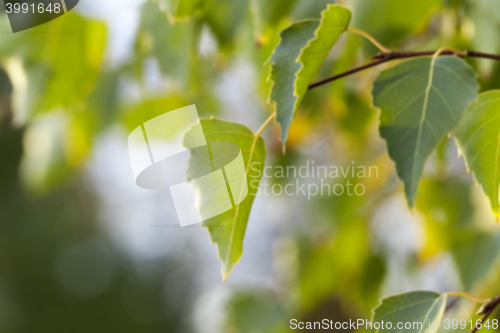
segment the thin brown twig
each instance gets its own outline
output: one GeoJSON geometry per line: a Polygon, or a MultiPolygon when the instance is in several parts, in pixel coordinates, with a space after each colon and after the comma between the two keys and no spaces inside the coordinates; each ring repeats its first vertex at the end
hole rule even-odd
{"type": "MultiPolygon", "coordinates": [[[[498,305],[500,305],[500,296],[497,296],[484,305],[480,308],[477,314],[479,315],[483,314],[483,316],[481,319],[481,323],[485,323],[483,322],[491,315],[498,305]]],[[[479,329],[476,324],[475,326],[470,332],[470,333],[474,333],[478,331],[479,329]]]]}
{"type": "Polygon", "coordinates": [[[369,68],[373,67],[392,60],[393,59],[382,59],[375,61],[359,67],[355,68],[343,73],[337,75],[318,82],[309,85],[308,90],[312,89],[330,82],[344,77],[369,68]]]}
{"type": "MultiPolygon", "coordinates": [[[[348,71],[309,85],[308,89],[312,89],[325,84],[361,71],[393,60],[425,56],[430,56],[435,55],[437,51],[406,52],[400,52],[394,51],[387,53],[379,53],[370,58],[376,61],[372,62],[359,67],[354,68],[348,71]]],[[[464,50],[466,51],[443,50],[440,54],[441,56],[446,55],[455,55],[463,58],[468,57],[482,58],[500,61],[500,55],[464,50]]]]}
{"type": "MultiPolygon", "coordinates": [[[[392,59],[397,59],[414,57],[435,55],[436,51],[407,52],[400,52],[394,51],[390,53],[379,53],[370,58],[373,59],[384,59],[388,57],[392,59]]],[[[451,50],[446,50],[441,53],[441,55],[457,55],[461,57],[469,57],[484,58],[494,60],[500,60],[500,55],[486,53],[468,50],[460,51],[464,55],[457,54],[457,51],[451,50]]]]}

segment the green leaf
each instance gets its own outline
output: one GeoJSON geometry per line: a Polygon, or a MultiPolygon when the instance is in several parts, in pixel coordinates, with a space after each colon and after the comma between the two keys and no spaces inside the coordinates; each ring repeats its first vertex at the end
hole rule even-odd
{"type": "Polygon", "coordinates": [[[266,151],[264,143],[261,137],[257,138],[249,129],[239,124],[233,123],[212,118],[210,119],[202,119],[201,123],[205,136],[207,142],[228,142],[236,144],[240,147],[247,171],[248,189],[248,196],[238,205],[225,213],[204,221],[201,225],[208,229],[212,242],[217,244],[219,258],[222,262],[222,267],[221,272],[225,281],[231,272],[234,264],[238,262],[242,255],[243,251],[243,241],[251,209],[258,187],[264,166],[266,151]]]}
{"type": "Polygon", "coordinates": [[[490,200],[492,209],[497,218],[500,216],[499,196],[500,176],[500,108],[500,90],[495,90],[480,94],[478,100],[467,109],[455,132],[461,153],[465,156],[468,169],[473,172],[476,180],[482,187],[484,191],[490,200]]]}
{"type": "Polygon", "coordinates": [[[236,292],[231,298],[226,306],[227,316],[227,328],[223,332],[256,333],[254,332],[265,333],[287,332],[287,319],[285,319],[287,314],[284,302],[280,302],[275,296],[267,290],[246,290],[236,292]]]}
{"type": "Polygon", "coordinates": [[[0,42],[0,54],[11,59],[6,67],[12,78],[21,75],[26,75],[26,84],[15,85],[17,98],[13,101],[17,119],[23,121],[36,113],[45,112],[61,107],[67,109],[81,109],[88,101],[89,96],[95,88],[103,63],[104,53],[106,45],[106,26],[101,22],[87,19],[72,11],[56,20],[20,33],[5,35],[0,42]],[[51,30],[55,33],[46,33],[51,30]]]}
{"type": "Polygon", "coordinates": [[[161,7],[168,11],[169,15],[172,20],[189,18],[190,17],[201,14],[208,6],[212,0],[158,0],[161,7]]]}
{"type": "Polygon", "coordinates": [[[419,258],[424,260],[432,258],[443,251],[449,251],[457,235],[463,232],[470,234],[474,219],[475,207],[474,208],[470,181],[469,182],[457,177],[439,177],[438,179],[430,178],[423,179],[419,188],[419,195],[416,201],[416,207],[423,215],[424,219],[423,223],[425,240],[419,254],[419,258]]]}
{"type": "Polygon", "coordinates": [[[433,151],[444,137],[455,128],[468,104],[476,98],[478,87],[475,73],[461,58],[447,56],[436,58],[427,57],[409,60],[383,71],[375,80],[372,93],[374,106],[381,108],[380,125],[380,134],[387,142],[390,158],[395,161],[398,176],[404,183],[407,200],[410,207],[414,206],[415,200],[420,179],[426,159],[433,151]]]}
{"type": "Polygon", "coordinates": [[[259,23],[265,23],[271,25],[275,25],[279,23],[281,19],[282,19],[288,15],[294,6],[297,0],[251,0],[252,8],[256,15],[259,23]]]}
{"type": "Polygon", "coordinates": [[[412,37],[426,27],[433,13],[437,12],[441,6],[441,0],[408,0],[404,1],[396,0],[379,0],[375,1],[369,0],[355,0],[352,2],[353,14],[353,26],[368,32],[378,40],[387,46],[391,46],[399,42],[406,37],[412,37]]]}
{"type": "Polygon", "coordinates": [[[246,22],[245,20],[249,5],[248,0],[241,0],[237,1],[231,0],[213,0],[212,4],[204,16],[204,19],[217,39],[220,48],[223,49],[233,46],[239,28],[246,22]]]}
{"type": "Polygon", "coordinates": [[[281,127],[281,140],[285,148],[288,131],[294,115],[307,90],[308,86],[315,75],[332,47],[349,24],[351,13],[347,8],[336,5],[328,5],[327,9],[323,11],[321,20],[315,19],[301,21],[293,24],[281,32],[281,40],[270,60],[272,64],[270,78],[273,82],[270,99],[276,103],[277,120],[281,127]]]}
{"type": "Polygon", "coordinates": [[[161,9],[158,4],[150,0],[143,4],[141,11],[141,20],[136,45],[136,55],[137,53],[136,65],[143,66],[144,62],[147,58],[152,56],[156,58],[162,73],[184,86],[188,84],[192,70],[192,56],[195,51],[195,46],[194,39],[198,29],[193,21],[180,21],[173,24],[170,23],[166,12],[161,9]]]}
{"type": "Polygon", "coordinates": [[[106,43],[106,27],[103,23],[86,19],[72,12],[65,15],[61,20],[60,33],[57,43],[53,44],[50,60],[51,68],[50,79],[46,84],[44,95],[45,102],[43,106],[46,111],[58,106],[68,106],[74,103],[84,102],[96,84],[101,69],[106,43]]]}
{"type": "Polygon", "coordinates": [[[460,277],[466,291],[470,292],[474,290],[478,282],[480,282],[491,273],[492,269],[499,260],[500,254],[500,236],[498,233],[490,234],[474,232],[475,233],[468,232],[462,238],[456,241],[452,248],[452,253],[459,272],[460,277]]]}
{"type": "Polygon", "coordinates": [[[292,19],[295,21],[314,18],[315,19],[321,19],[321,13],[328,4],[334,4],[336,0],[317,0],[313,1],[307,0],[298,0],[298,1],[293,8],[291,14],[292,19]]]}
{"type": "Polygon", "coordinates": [[[169,95],[163,96],[159,98],[146,99],[125,109],[122,117],[122,121],[127,130],[131,131],[145,122],[165,113],[165,105],[172,109],[177,109],[183,107],[190,102],[188,100],[183,94],[176,93],[169,95]]]}
{"type": "Polygon", "coordinates": [[[444,314],[446,303],[446,295],[427,291],[415,291],[407,293],[392,296],[382,299],[378,307],[373,310],[372,323],[384,321],[384,328],[377,329],[376,332],[387,332],[402,331],[404,330],[397,327],[398,323],[409,323],[413,326],[409,329],[404,327],[405,332],[428,333],[437,332],[437,328],[429,328],[429,322],[440,322],[444,314]],[[387,326],[390,322],[392,325],[392,329],[388,329],[387,326]]]}
{"type": "MultiPolygon", "coordinates": [[[[471,39],[471,43],[474,48],[483,52],[492,53],[497,53],[499,50],[499,44],[495,42],[500,38],[500,8],[496,0],[477,0],[475,1],[467,2],[467,10],[466,12],[473,23],[475,32],[473,38],[471,39]]],[[[494,63],[485,59],[477,59],[479,67],[484,74],[490,74],[490,72],[493,67],[494,63]]]]}

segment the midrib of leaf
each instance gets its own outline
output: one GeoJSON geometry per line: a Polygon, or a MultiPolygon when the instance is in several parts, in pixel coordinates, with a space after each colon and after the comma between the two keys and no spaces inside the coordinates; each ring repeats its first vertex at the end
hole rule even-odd
{"type": "Polygon", "coordinates": [[[416,148],[414,154],[414,158],[412,168],[412,176],[411,178],[414,183],[415,179],[415,175],[417,156],[420,149],[421,140],[422,132],[428,106],[428,101],[433,79],[435,62],[438,56],[434,56],[431,61],[429,73],[429,79],[425,94],[423,108],[422,112],[422,116],[419,123],[419,131],[417,137],[417,143],[416,148]]]}
{"type": "MultiPolygon", "coordinates": [[[[442,296],[441,296],[434,300],[434,301],[432,305],[429,309],[424,318],[422,328],[419,332],[425,332],[426,330],[424,329],[426,320],[430,319],[429,317],[431,312],[434,308],[441,297],[444,297],[442,296]]],[[[446,300],[446,296],[444,296],[445,298],[445,302],[446,300]]]]}
{"type": "MultiPolygon", "coordinates": [[[[234,234],[235,232],[236,222],[238,218],[239,212],[241,206],[241,202],[236,208],[233,220],[228,252],[226,258],[226,262],[229,262],[231,255],[233,247],[234,234]]],[[[248,164],[246,168],[246,177],[248,177],[250,167],[253,157],[258,139],[261,136],[254,135],[254,139],[249,153],[248,164]]],[[[223,281],[226,281],[232,269],[232,267],[230,271],[225,271],[223,274],[223,281]]],[[[241,198],[241,194],[240,192],[240,196],[241,198]]]]}
{"type": "MultiPolygon", "coordinates": [[[[420,332],[424,332],[426,331],[425,327],[425,323],[428,319],[432,311],[435,307],[440,298],[444,296],[442,295],[431,301],[430,300],[420,301],[404,305],[386,313],[382,316],[375,318],[379,321],[395,313],[406,310],[418,305],[427,303],[432,302],[431,306],[427,312],[423,317],[423,322],[422,320],[423,325],[421,330],[417,331],[420,332]]],[[[381,330],[377,328],[376,333],[380,331],[381,330]]],[[[401,330],[397,332],[401,332],[403,330],[401,330]]]]}

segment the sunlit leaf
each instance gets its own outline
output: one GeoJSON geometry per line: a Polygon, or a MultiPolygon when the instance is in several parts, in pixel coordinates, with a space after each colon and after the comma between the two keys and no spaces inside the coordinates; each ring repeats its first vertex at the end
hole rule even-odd
{"type": "Polygon", "coordinates": [[[205,137],[207,142],[228,142],[236,144],[240,147],[247,171],[248,189],[248,196],[237,206],[222,214],[202,222],[202,226],[207,228],[211,238],[212,242],[217,244],[219,258],[222,262],[222,267],[221,272],[225,281],[231,272],[234,264],[238,263],[243,253],[243,241],[251,209],[258,187],[264,165],[266,150],[262,138],[255,138],[254,134],[247,128],[241,125],[212,118],[213,119],[202,119],[201,122],[205,137]]]}
{"type": "Polygon", "coordinates": [[[336,5],[328,5],[327,9],[323,11],[321,20],[314,19],[302,21],[295,23],[281,33],[281,40],[270,60],[272,63],[270,79],[274,82],[271,92],[270,99],[276,103],[277,120],[281,127],[281,141],[285,147],[289,128],[296,111],[307,90],[308,86],[320,67],[329,52],[341,34],[348,26],[351,15],[350,11],[344,7],[336,5]]]}
{"type": "Polygon", "coordinates": [[[0,42],[0,53],[8,57],[6,69],[10,76],[14,77],[15,110],[17,118],[25,121],[27,117],[41,111],[46,112],[58,107],[69,109],[82,108],[93,90],[101,69],[107,37],[106,26],[101,22],[88,19],[71,12],[53,21],[25,32],[21,32],[11,35],[6,33],[0,42]]]}
{"type": "Polygon", "coordinates": [[[89,94],[93,89],[101,69],[106,42],[106,26],[102,23],[86,19],[71,12],[58,19],[61,24],[58,28],[59,37],[55,40],[51,39],[47,41],[51,47],[48,58],[50,65],[49,70],[50,76],[43,91],[43,102],[39,108],[49,110],[58,106],[68,107],[75,103],[84,102],[89,94]]]}
{"type": "Polygon", "coordinates": [[[500,91],[496,90],[480,94],[478,100],[469,106],[464,115],[455,132],[461,153],[464,155],[469,170],[473,172],[476,180],[482,187],[484,191],[490,200],[492,209],[496,216],[500,216],[499,196],[500,174],[500,91]]]}
{"type": "Polygon", "coordinates": [[[123,123],[127,129],[131,131],[145,122],[149,120],[165,113],[166,111],[180,108],[188,104],[188,100],[181,94],[177,93],[178,94],[169,95],[158,98],[145,100],[126,109],[122,119],[123,123]],[[168,109],[164,108],[168,104],[168,109]]]}
{"type": "Polygon", "coordinates": [[[158,0],[162,7],[168,11],[171,18],[175,20],[176,19],[182,19],[197,15],[202,13],[207,7],[210,4],[211,0],[158,0]]]}
{"type": "Polygon", "coordinates": [[[381,109],[380,124],[380,134],[386,140],[390,157],[395,161],[398,176],[404,183],[407,200],[410,207],[414,205],[418,187],[425,161],[445,136],[454,129],[458,123],[463,112],[476,97],[479,86],[476,81],[476,76],[472,69],[460,58],[447,56],[436,58],[427,57],[409,60],[383,71],[374,82],[372,92],[374,105],[381,109]]]}
{"type": "Polygon", "coordinates": [[[428,326],[430,322],[441,322],[446,306],[446,295],[427,291],[416,291],[392,296],[382,299],[378,307],[373,310],[373,316],[371,322],[380,324],[383,320],[385,324],[384,328],[377,329],[376,332],[389,332],[400,331],[420,333],[431,333],[439,331],[437,325],[433,328],[428,326]],[[411,324],[411,328],[404,327],[400,328],[397,327],[398,323],[411,324]],[[390,322],[392,329],[387,328],[390,322]]]}

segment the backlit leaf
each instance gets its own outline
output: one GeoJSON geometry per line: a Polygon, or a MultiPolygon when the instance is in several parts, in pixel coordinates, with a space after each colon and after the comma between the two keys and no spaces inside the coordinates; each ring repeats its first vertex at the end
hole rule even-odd
{"type": "Polygon", "coordinates": [[[248,188],[249,194],[239,205],[222,214],[202,222],[202,226],[207,228],[211,238],[212,242],[217,244],[219,258],[222,262],[222,267],[221,272],[225,281],[231,272],[234,264],[239,262],[243,252],[243,241],[252,205],[257,191],[265,161],[266,150],[262,138],[255,138],[255,135],[247,128],[241,125],[212,118],[210,119],[202,119],[201,122],[205,137],[207,142],[228,142],[236,144],[240,147],[244,159],[247,172],[248,188]]]}
{"type": "Polygon", "coordinates": [[[492,209],[496,216],[500,216],[499,196],[500,176],[500,91],[496,90],[480,94],[478,100],[467,109],[455,133],[459,146],[461,152],[464,156],[469,170],[473,172],[476,180],[482,187],[484,191],[490,200],[492,209]]]}

